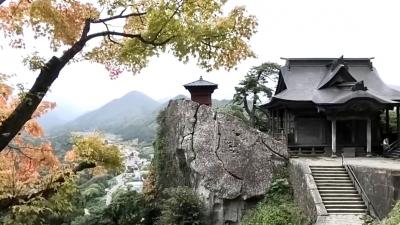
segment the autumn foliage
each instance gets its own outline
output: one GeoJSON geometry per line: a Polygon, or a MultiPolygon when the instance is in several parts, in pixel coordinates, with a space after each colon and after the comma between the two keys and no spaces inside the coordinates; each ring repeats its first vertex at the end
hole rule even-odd
{"type": "MultiPolygon", "coordinates": [[[[60,164],[59,160],[54,154],[51,144],[47,142],[42,142],[38,144],[33,144],[34,140],[42,136],[44,132],[42,128],[38,123],[36,119],[44,113],[55,107],[55,104],[50,102],[42,102],[34,114],[32,119],[28,121],[20,132],[8,146],[4,151],[0,152],[0,197],[6,195],[16,195],[27,192],[40,181],[42,177],[47,175],[55,171],[59,168],[60,164]]],[[[16,105],[18,104],[19,98],[12,96],[12,88],[6,84],[2,83],[0,85],[1,94],[0,97],[0,118],[6,118],[8,114],[12,112],[16,105]]]]}
{"type": "MultiPolygon", "coordinates": [[[[20,132],[0,154],[0,224],[42,224],[45,218],[52,218],[52,214],[61,215],[83,211],[77,207],[74,202],[80,194],[77,183],[81,171],[88,170],[94,175],[112,170],[120,171],[123,165],[122,156],[118,147],[113,145],[108,145],[99,134],[94,134],[87,137],[75,137],[73,148],[65,155],[65,162],[61,162],[55,155],[51,144],[40,139],[44,133],[36,119],[56,106],[52,102],[42,102],[34,113],[32,118],[23,127],[20,132]]],[[[4,83],[0,83],[0,106],[1,118],[6,118],[7,114],[11,113],[20,100],[20,97],[13,97],[13,89],[4,83]]]]}

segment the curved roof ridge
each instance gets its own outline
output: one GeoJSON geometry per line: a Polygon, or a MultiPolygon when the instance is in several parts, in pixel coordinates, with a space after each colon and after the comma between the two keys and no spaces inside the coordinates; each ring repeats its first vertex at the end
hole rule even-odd
{"type": "Polygon", "coordinates": [[[344,64],[339,64],[332,70],[333,69],[329,69],[327,74],[321,81],[318,86],[318,89],[321,89],[326,87],[330,85],[328,84],[336,77],[340,75],[339,71],[343,70],[346,72],[346,76],[348,76],[347,78],[353,79],[352,82],[356,82],[357,81],[350,73],[344,64]]]}

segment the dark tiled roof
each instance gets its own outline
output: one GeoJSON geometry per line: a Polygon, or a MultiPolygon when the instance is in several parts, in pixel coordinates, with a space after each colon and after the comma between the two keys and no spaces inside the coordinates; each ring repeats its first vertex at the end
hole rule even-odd
{"type": "Polygon", "coordinates": [[[196,87],[213,87],[217,88],[218,86],[217,84],[204,80],[203,79],[201,75],[199,80],[198,80],[184,85],[185,88],[196,87]]]}
{"type": "Polygon", "coordinates": [[[356,98],[370,98],[382,103],[393,104],[400,100],[400,91],[393,89],[384,83],[380,78],[376,70],[373,66],[369,58],[346,58],[342,59],[345,64],[337,64],[335,68],[331,68],[337,58],[307,58],[301,59],[297,58],[287,59],[286,65],[281,68],[281,75],[279,79],[282,79],[286,86],[286,89],[273,96],[270,102],[264,105],[265,108],[280,100],[291,101],[306,101],[321,105],[330,104],[338,104],[345,103],[350,100],[356,98]],[[354,91],[350,88],[345,88],[333,85],[324,85],[332,80],[340,69],[345,69],[348,73],[356,82],[363,81],[367,89],[354,91]]]}
{"type": "Polygon", "coordinates": [[[349,80],[347,81],[353,81],[353,82],[357,81],[350,75],[344,64],[339,64],[332,70],[328,70],[328,74],[322,79],[318,86],[319,89],[326,87],[337,75],[341,72],[346,74],[349,80]]]}

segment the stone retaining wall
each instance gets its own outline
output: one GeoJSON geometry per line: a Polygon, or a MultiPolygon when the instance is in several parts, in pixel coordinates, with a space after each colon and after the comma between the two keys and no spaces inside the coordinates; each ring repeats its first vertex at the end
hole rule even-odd
{"type": "Polygon", "coordinates": [[[374,206],[377,213],[380,218],[387,216],[397,201],[400,200],[400,170],[394,170],[378,168],[359,166],[361,165],[353,165],[354,172],[356,176],[367,195],[370,200],[374,206]]]}
{"type": "Polygon", "coordinates": [[[314,224],[319,216],[327,216],[328,214],[323,204],[313,177],[311,173],[311,170],[308,165],[296,160],[290,160],[289,167],[289,178],[293,188],[294,192],[294,197],[296,202],[300,207],[305,214],[310,218],[314,224]]]}

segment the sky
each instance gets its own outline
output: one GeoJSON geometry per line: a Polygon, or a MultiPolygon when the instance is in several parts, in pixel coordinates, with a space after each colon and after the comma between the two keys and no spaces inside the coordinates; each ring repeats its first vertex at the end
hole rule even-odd
{"type": "MultiPolygon", "coordinates": [[[[337,0],[333,1],[311,0],[245,0],[230,0],[227,8],[237,5],[245,5],[249,14],[255,15],[258,20],[258,31],[250,41],[251,47],[258,57],[241,62],[235,70],[227,71],[221,70],[208,73],[200,69],[193,63],[183,64],[172,56],[166,55],[151,59],[148,67],[135,76],[127,73],[115,80],[110,80],[107,72],[102,65],[85,62],[72,64],[63,69],[46,98],[57,103],[61,107],[68,107],[84,111],[96,109],[113,99],[118,98],[131,91],[137,90],[157,100],[164,100],[180,94],[189,95],[182,85],[198,79],[202,75],[204,79],[220,85],[213,95],[215,99],[231,99],[234,93],[234,88],[252,66],[256,66],[264,62],[270,61],[283,64],[281,57],[341,57],[374,57],[373,62],[385,83],[400,86],[400,78],[398,70],[400,49],[400,13],[398,13],[400,2],[395,0],[378,1],[374,0],[337,0]]],[[[28,88],[37,76],[37,72],[28,71],[21,63],[21,53],[4,47],[0,55],[1,71],[18,74],[13,80],[24,83],[28,88]]],[[[53,54],[44,47],[48,43],[40,43],[36,49],[42,53],[48,51],[48,57],[53,54]]]]}

